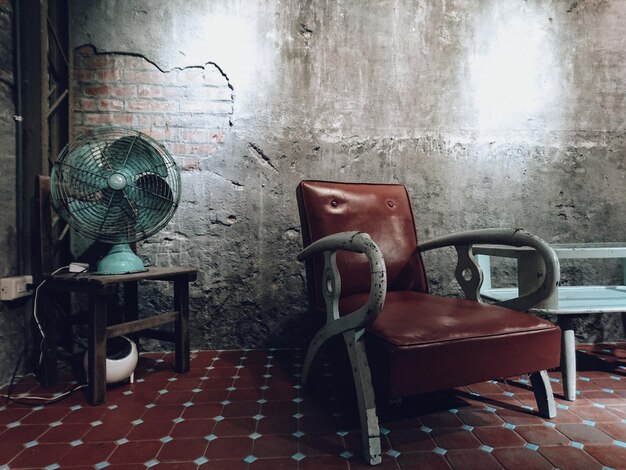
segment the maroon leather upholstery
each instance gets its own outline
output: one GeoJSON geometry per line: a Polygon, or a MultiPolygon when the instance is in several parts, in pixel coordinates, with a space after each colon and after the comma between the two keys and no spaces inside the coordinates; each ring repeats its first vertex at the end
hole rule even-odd
{"type": "MultiPolygon", "coordinates": [[[[299,185],[297,193],[305,247],[324,236],[339,232],[359,230],[368,233],[379,246],[384,256],[388,274],[388,291],[384,306],[375,322],[366,329],[368,353],[375,380],[392,398],[469,384],[494,378],[506,377],[558,367],[560,354],[560,330],[554,324],[531,315],[504,308],[461,299],[444,298],[429,294],[422,260],[418,252],[413,216],[407,192],[403,186],[390,184],[360,184],[305,181],[299,185]]],[[[369,268],[365,256],[342,252],[336,257],[342,277],[340,312],[345,315],[355,310],[366,302],[369,285],[369,268]]],[[[317,312],[324,309],[320,286],[322,260],[307,264],[307,277],[311,302],[317,312]]]]}
{"type": "MultiPolygon", "coordinates": [[[[384,255],[390,290],[411,290],[427,292],[428,288],[421,257],[417,251],[417,240],[413,216],[407,192],[403,185],[385,184],[369,184],[335,183],[316,181],[302,181],[297,190],[304,245],[307,246],[314,241],[336,232],[359,230],[367,233],[378,245],[384,255]]],[[[370,285],[368,259],[363,255],[340,251],[337,256],[337,263],[342,276],[342,297],[358,293],[368,293],[370,285]]],[[[313,292],[321,293],[320,282],[324,263],[319,259],[308,267],[309,287],[309,295],[313,292]]],[[[323,298],[319,295],[310,300],[319,308],[324,309],[323,298]]]]}
{"type": "MultiPolygon", "coordinates": [[[[383,310],[376,320],[367,330],[369,355],[378,383],[382,382],[391,397],[397,397],[449,388],[501,377],[507,377],[556,367],[559,363],[560,351],[560,329],[553,324],[529,314],[463,299],[446,298],[417,292],[388,292],[383,310]]],[[[349,313],[365,303],[367,294],[358,294],[341,299],[340,310],[344,313],[349,313]]]]}

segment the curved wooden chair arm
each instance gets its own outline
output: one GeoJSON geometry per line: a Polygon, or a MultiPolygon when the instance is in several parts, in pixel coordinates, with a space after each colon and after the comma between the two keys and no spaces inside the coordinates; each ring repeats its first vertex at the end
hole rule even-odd
{"type": "Polygon", "coordinates": [[[452,234],[437,238],[424,243],[419,246],[418,251],[423,252],[443,247],[454,246],[458,255],[458,260],[455,272],[456,278],[468,299],[483,301],[479,291],[482,284],[482,271],[474,257],[472,250],[473,245],[505,245],[519,247],[531,247],[539,253],[545,265],[545,272],[538,272],[537,277],[544,277],[541,285],[534,291],[519,297],[496,303],[496,305],[521,310],[528,310],[553,295],[558,287],[560,279],[559,261],[555,253],[544,240],[521,229],[484,229],[452,234]]]}
{"type": "Polygon", "coordinates": [[[341,232],[323,238],[311,244],[298,255],[298,260],[301,261],[315,254],[322,252],[325,258],[325,264],[322,279],[323,292],[328,315],[327,322],[334,321],[337,334],[353,329],[363,328],[373,322],[382,308],[385,298],[387,283],[386,270],[382,253],[379,248],[366,232],[341,232]],[[339,315],[338,306],[341,290],[341,278],[336,263],[336,252],[342,250],[366,254],[370,267],[370,290],[367,302],[357,310],[341,317],[339,315]]]}
{"type": "Polygon", "coordinates": [[[383,307],[387,286],[387,275],[382,252],[368,234],[361,232],[341,232],[323,238],[311,244],[298,255],[299,262],[318,253],[323,253],[325,262],[322,277],[323,294],[326,303],[327,317],[327,322],[315,335],[311,341],[303,367],[302,377],[305,383],[307,377],[310,364],[322,345],[329,339],[345,332],[363,329],[373,322],[383,307]],[[362,253],[367,256],[370,266],[371,279],[369,296],[367,302],[361,307],[353,312],[340,317],[338,306],[341,290],[341,278],[336,262],[336,252],[341,250],[362,253]]]}

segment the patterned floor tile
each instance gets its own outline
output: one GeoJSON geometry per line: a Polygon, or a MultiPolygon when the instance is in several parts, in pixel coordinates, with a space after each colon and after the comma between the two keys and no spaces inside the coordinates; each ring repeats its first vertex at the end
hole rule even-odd
{"type": "MultiPolygon", "coordinates": [[[[106,404],[95,407],[87,405],[84,393],[74,393],[69,399],[53,405],[31,407],[12,405],[0,407],[0,464],[12,468],[29,467],[122,468],[126,470],[153,468],[253,469],[370,468],[363,459],[358,414],[349,386],[336,384],[332,368],[320,363],[316,386],[302,388],[299,376],[304,352],[291,350],[194,351],[189,374],[175,373],[172,353],[142,353],[134,384],[121,384],[108,388],[106,404]]],[[[626,417],[626,379],[621,369],[612,371],[605,367],[579,372],[581,392],[573,403],[557,395],[558,417],[544,421],[528,408],[535,408],[534,396],[522,378],[487,382],[402,400],[401,404],[381,404],[378,409],[381,426],[382,463],[377,469],[426,468],[565,468],[619,468],[625,459],[626,417]]],[[[549,373],[557,392],[561,384],[559,371],[549,373]]],[[[20,387],[24,390],[38,388],[31,377],[20,387]]],[[[624,359],[610,363],[620,367],[624,359]]]]}
{"type": "Polygon", "coordinates": [[[514,469],[535,470],[552,470],[554,466],[539,453],[524,447],[514,447],[512,448],[507,448],[495,449],[492,453],[493,456],[504,468],[514,470],[514,469]]]}
{"type": "Polygon", "coordinates": [[[539,448],[539,452],[557,468],[571,470],[597,470],[601,469],[603,465],[593,458],[583,450],[570,446],[548,446],[539,448]]]}

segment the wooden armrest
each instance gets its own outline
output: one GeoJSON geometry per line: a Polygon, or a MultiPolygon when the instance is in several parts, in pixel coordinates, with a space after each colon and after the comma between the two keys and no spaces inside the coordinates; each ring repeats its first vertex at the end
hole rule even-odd
{"type": "Polygon", "coordinates": [[[298,260],[302,261],[318,253],[324,253],[324,270],[322,276],[323,295],[326,303],[327,317],[327,326],[332,322],[333,335],[354,329],[362,328],[373,322],[383,306],[386,293],[387,283],[386,269],[382,253],[376,244],[366,232],[343,232],[327,236],[311,244],[298,255],[298,260]],[[338,303],[341,291],[341,277],[336,264],[336,252],[341,250],[361,253],[367,256],[370,266],[370,290],[367,302],[363,306],[347,315],[339,317],[338,303]]]}
{"type": "Polygon", "coordinates": [[[421,244],[418,249],[421,252],[448,246],[454,246],[458,255],[458,261],[455,271],[455,275],[467,298],[472,300],[483,301],[480,291],[483,278],[481,269],[474,257],[472,250],[473,245],[481,244],[504,245],[520,247],[527,246],[536,250],[543,260],[545,267],[545,272],[537,272],[537,277],[543,279],[541,285],[534,291],[524,295],[496,303],[497,305],[520,310],[527,310],[552,296],[558,287],[560,279],[560,272],[559,261],[553,249],[543,240],[521,229],[484,229],[447,235],[421,244]]]}
{"type": "Polygon", "coordinates": [[[341,232],[323,238],[313,243],[299,254],[297,259],[301,261],[317,253],[324,253],[324,270],[322,276],[323,295],[326,303],[327,317],[326,323],[314,336],[309,346],[302,371],[302,380],[306,383],[312,360],[324,343],[333,337],[350,331],[361,330],[374,321],[382,308],[385,298],[387,286],[387,275],[382,253],[377,245],[373,241],[368,234],[361,232],[341,232]],[[367,302],[361,307],[353,312],[340,317],[338,306],[341,289],[341,279],[336,263],[336,253],[340,249],[365,254],[369,260],[371,274],[370,291],[367,302]]]}

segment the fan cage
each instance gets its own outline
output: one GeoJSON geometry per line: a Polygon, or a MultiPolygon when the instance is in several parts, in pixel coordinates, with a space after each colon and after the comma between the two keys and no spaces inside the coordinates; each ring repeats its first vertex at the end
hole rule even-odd
{"type": "Polygon", "coordinates": [[[122,127],[104,127],[90,130],[79,135],[63,148],[54,164],[51,176],[51,197],[54,208],[68,223],[71,227],[88,238],[111,244],[130,243],[148,238],[162,229],[172,217],[179,203],[181,183],[180,174],[174,160],[165,147],[149,136],[136,130],[122,127]]]}

